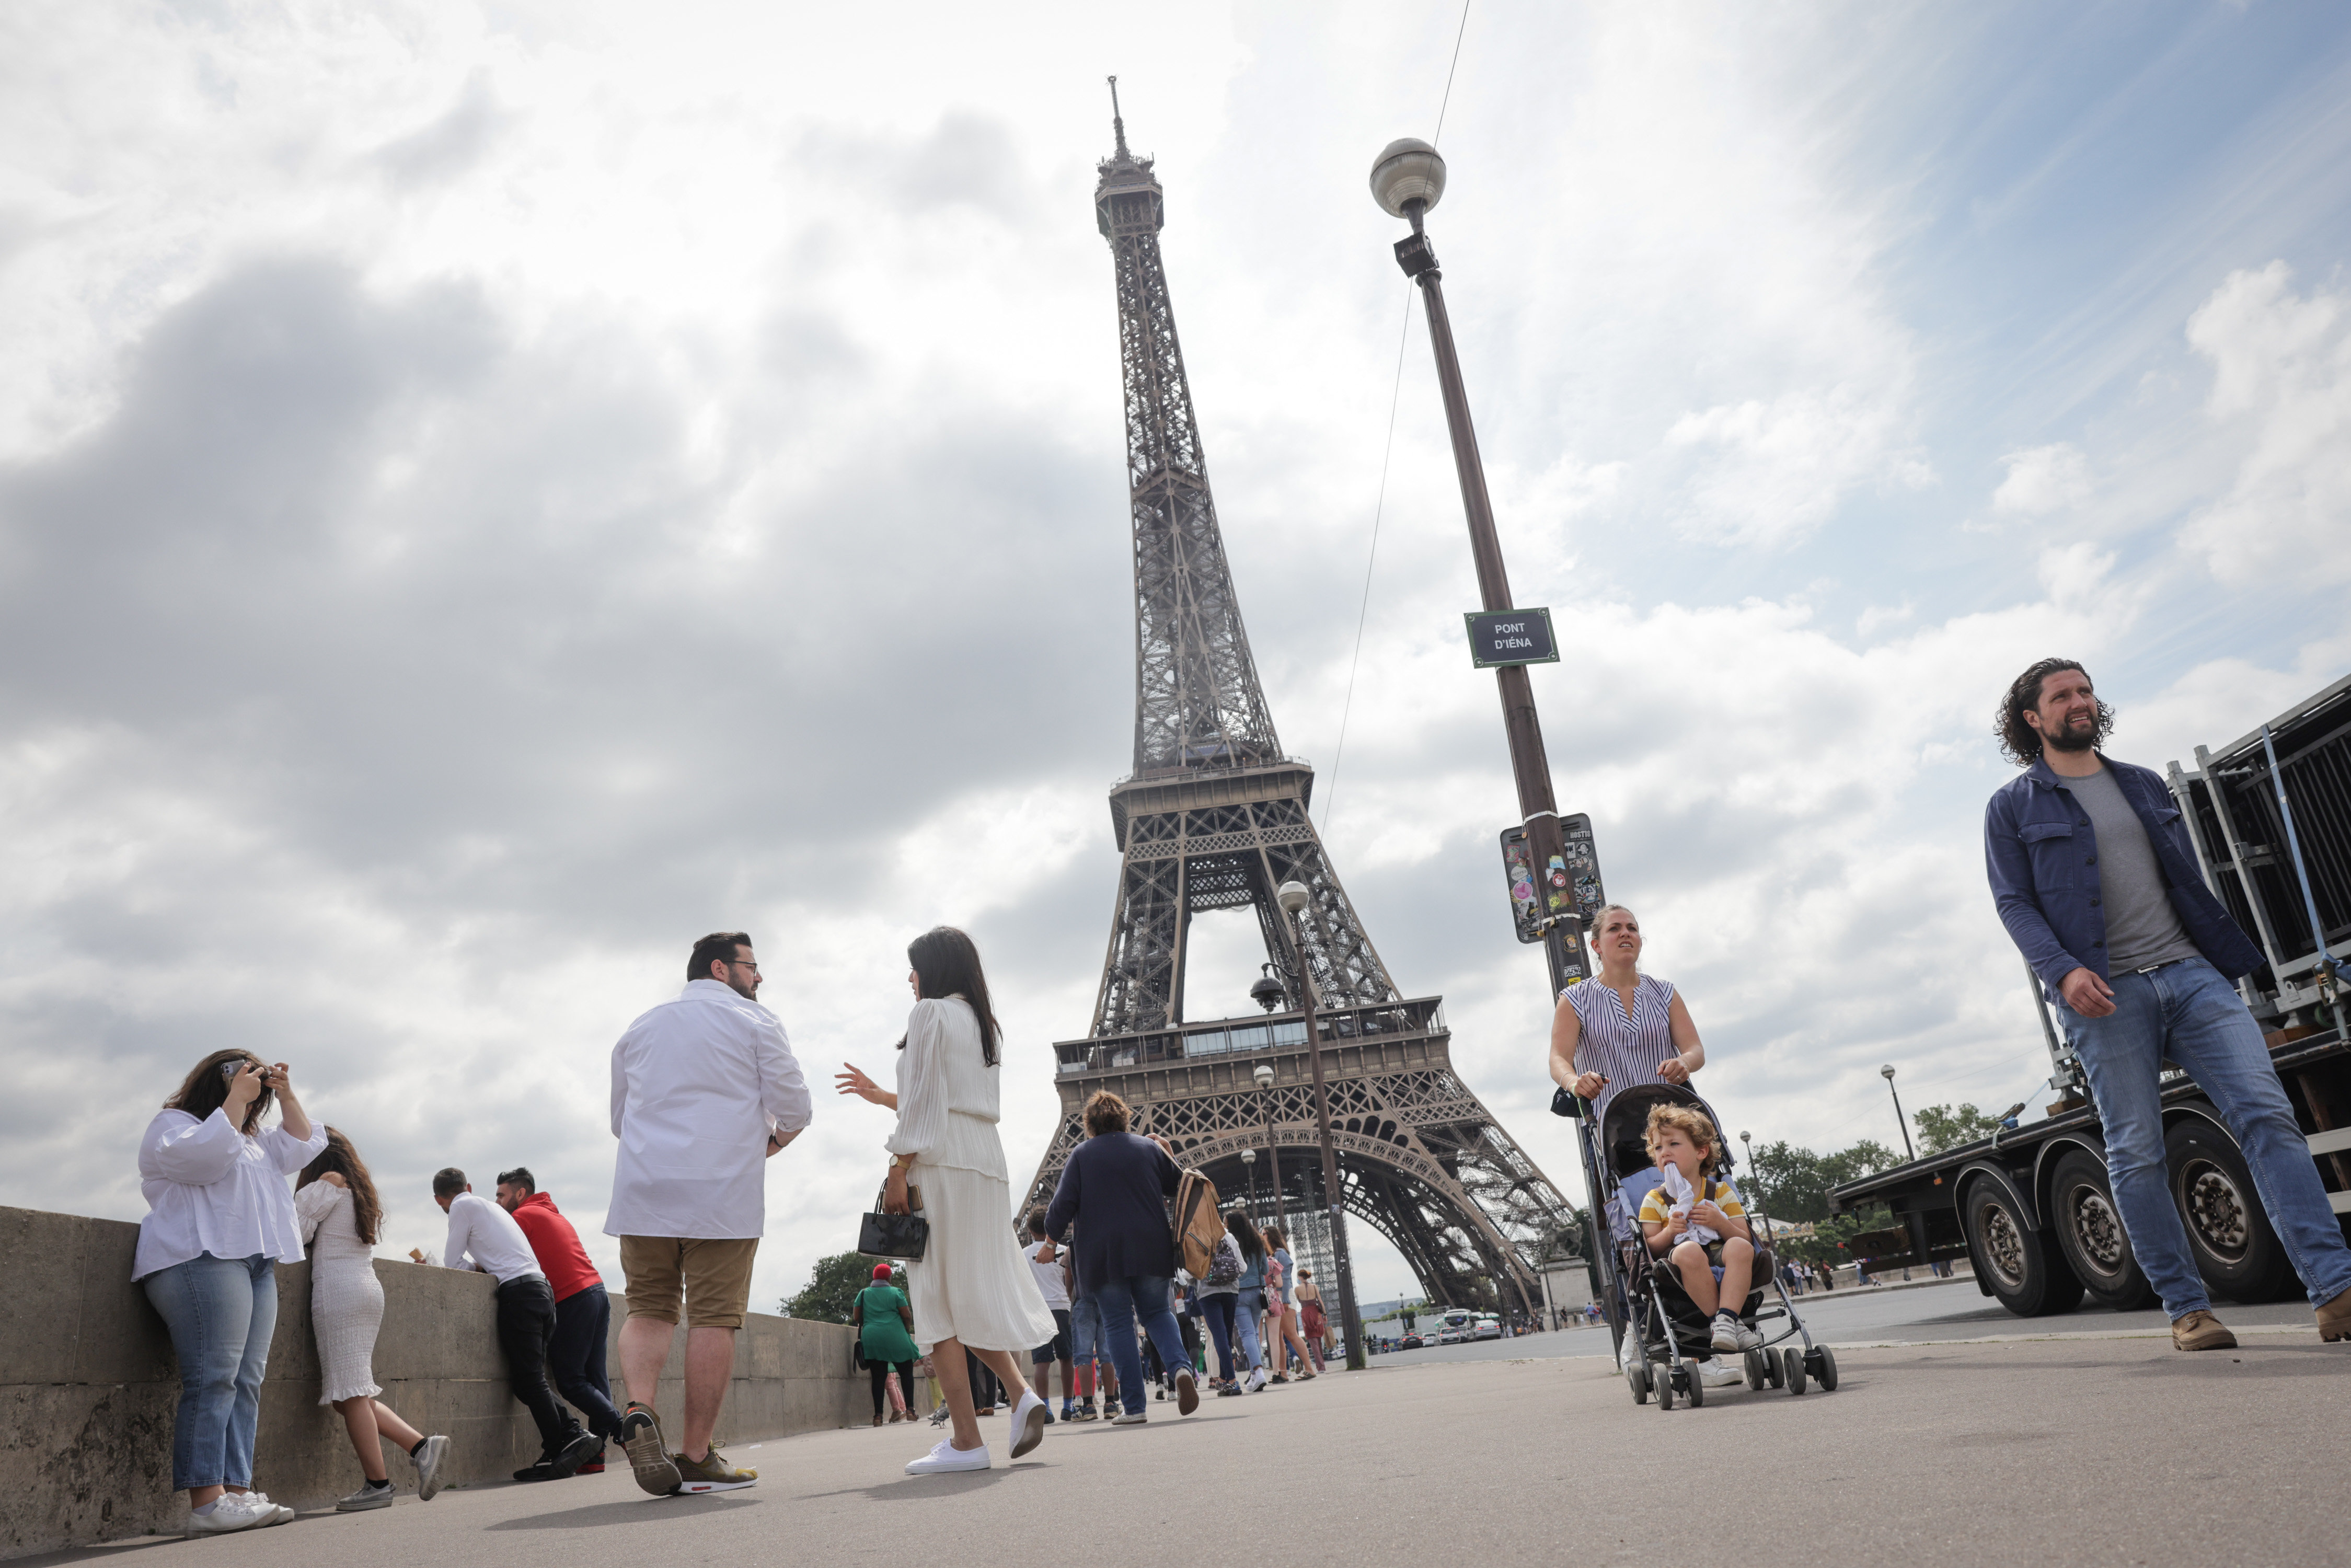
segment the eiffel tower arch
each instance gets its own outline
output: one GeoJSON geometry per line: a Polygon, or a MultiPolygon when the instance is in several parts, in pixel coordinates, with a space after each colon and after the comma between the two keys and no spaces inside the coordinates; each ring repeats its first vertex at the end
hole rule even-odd
{"type": "Polygon", "coordinates": [[[1136,1130],[1162,1134],[1229,1198],[1290,1218],[1320,1281],[1332,1281],[1310,1050],[1322,1053],[1343,1207],[1395,1244],[1433,1302],[1538,1312],[1535,1267],[1572,1219],[1571,1207],[1453,1069],[1441,998],[1400,993],[1332,866],[1310,817],[1313,768],[1282,751],[1253,661],[1217,523],[1158,244],[1165,202],[1150,160],[1132,153],[1114,111],[1115,152],[1098,166],[1097,218],[1113,254],[1119,318],[1136,600],[1136,715],[1134,772],[1113,788],[1108,804],[1123,860],[1091,1031],[1055,1046],[1062,1122],[1031,1183],[1030,1202],[1045,1202],[1083,1132],[1078,1112],[1094,1092],[1107,1088],[1134,1106],[1136,1130]],[[1262,1016],[1188,1020],[1184,1007],[1188,927],[1201,911],[1253,909],[1280,991],[1262,1016]],[[1308,977],[1300,976],[1274,893],[1290,880],[1310,889],[1300,920],[1308,977]],[[1310,1044],[1300,998],[1311,978],[1320,1039],[1310,1044]]]}

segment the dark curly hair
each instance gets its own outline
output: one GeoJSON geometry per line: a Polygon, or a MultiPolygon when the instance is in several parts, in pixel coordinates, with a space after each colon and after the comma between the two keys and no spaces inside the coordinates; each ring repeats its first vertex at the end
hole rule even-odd
{"type": "MultiPolygon", "coordinates": [[[[2007,689],[1996,717],[1995,728],[2003,756],[2019,767],[2027,767],[2043,755],[2043,737],[2026,722],[2025,714],[2038,706],[2044,681],[2051,674],[2068,670],[2080,672],[2088,680],[2087,670],[2075,660],[2052,657],[2037,661],[2018,675],[2007,689]]],[[[2103,745],[2113,730],[2115,711],[2101,700],[2097,705],[2098,721],[2093,745],[2103,745]]]]}

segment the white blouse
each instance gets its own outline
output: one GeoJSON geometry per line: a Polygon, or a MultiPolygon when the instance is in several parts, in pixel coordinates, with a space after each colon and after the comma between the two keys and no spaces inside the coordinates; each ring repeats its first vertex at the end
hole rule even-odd
{"type": "Polygon", "coordinates": [[[141,1189],[151,1211],[143,1218],[134,1260],[133,1281],[204,1254],[232,1260],[264,1254],[288,1264],[304,1260],[302,1228],[286,1177],[298,1171],[328,1146],[325,1126],[314,1122],[308,1141],[298,1140],[280,1126],[266,1127],[249,1136],[239,1133],[221,1108],[201,1121],[183,1111],[165,1108],[152,1121],[142,1139],[139,1158],[141,1189]]]}
{"type": "Polygon", "coordinates": [[[371,1262],[373,1247],[359,1239],[356,1225],[356,1198],[349,1188],[320,1179],[300,1187],[295,1194],[295,1205],[304,1239],[310,1244],[313,1265],[323,1262],[371,1262]]]}
{"type": "Polygon", "coordinates": [[[913,1155],[925,1164],[973,1170],[1008,1182],[1008,1173],[997,1129],[1000,1115],[1000,1070],[984,1061],[977,1014],[965,998],[956,994],[946,998],[918,1000],[909,1017],[905,1046],[897,1063],[898,1124],[884,1147],[893,1155],[913,1155]]]}

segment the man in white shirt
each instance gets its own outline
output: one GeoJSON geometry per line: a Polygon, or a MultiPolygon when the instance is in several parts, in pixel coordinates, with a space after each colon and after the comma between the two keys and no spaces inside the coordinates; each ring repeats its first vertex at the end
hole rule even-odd
{"type": "Polygon", "coordinates": [[[494,1202],[474,1195],[463,1171],[452,1167],[437,1172],[433,1182],[434,1199],[450,1218],[444,1260],[448,1268],[475,1270],[496,1278],[496,1330],[513,1395],[528,1408],[542,1438],[542,1455],[535,1464],[515,1473],[515,1479],[528,1481],[568,1478],[601,1447],[601,1440],[586,1431],[556,1400],[544,1373],[548,1350],[557,1324],[553,1294],[525,1233],[508,1213],[494,1202]]]}
{"type": "Polygon", "coordinates": [[[1065,1255],[1047,1236],[1045,1206],[1032,1207],[1025,1221],[1030,1243],[1024,1250],[1045,1302],[1053,1316],[1057,1331],[1052,1340],[1032,1351],[1032,1379],[1039,1397],[1048,1402],[1047,1420],[1051,1420],[1050,1378],[1054,1363],[1059,1362],[1063,1390],[1062,1418],[1067,1420],[1074,1411],[1075,1378],[1071,1345],[1071,1298],[1068,1288],[1065,1255]]]}
{"type": "Polygon", "coordinates": [[[637,1018],[614,1048],[611,1060],[611,1127],[621,1145],[605,1232],[620,1239],[628,1313],[620,1335],[620,1359],[630,1402],[622,1417],[625,1447],[640,1487],[656,1495],[728,1490],[751,1484],[758,1472],[731,1468],[710,1444],[733,1365],[734,1340],[747,1310],[753,1261],[764,1226],[765,1160],[790,1143],[811,1120],[811,1096],[779,1020],[756,1000],[761,977],[749,936],[737,932],[707,936],[694,946],[683,994],[637,1018]],[[653,1405],[683,1304],[687,1323],[683,1448],[668,1449],[653,1405]]]}

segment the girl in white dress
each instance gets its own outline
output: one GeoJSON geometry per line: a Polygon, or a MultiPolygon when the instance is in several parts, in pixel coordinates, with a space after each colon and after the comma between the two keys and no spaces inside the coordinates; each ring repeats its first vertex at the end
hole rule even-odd
{"type": "Polygon", "coordinates": [[[1021,1458],[1042,1439],[1047,1406],[1028,1385],[1022,1364],[1035,1347],[1050,1343],[1058,1329],[1012,1231],[1013,1197],[999,1137],[999,1035],[977,949],[966,933],[942,925],[909,945],[910,981],[918,998],[901,1043],[896,1093],[883,1091],[852,1063],[840,1077],[840,1090],[898,1110],[883,1207],[891,1213],[908,1212],[910,1188],[919,1192],[929,1231],[925,1256],[907,1266],[915,1334],[931,1343],[931,1364],[953,1418],[952,1436],[905,1467],[911,1475],[986,1469],[992,1461],[978,1430],[964,1353],[968,1350],[1022,1396],[1011,1412],[1012,1458],[1021,1458]]]}
{"type": "Polygon", "coordinates": [[[337,1129],[327,1127],[327,1147],[301,1171],[294,1202],[311,1261],[311,1315],[321,1366],[322,1405],[331,1405],[343,1418],[367,1484],[336,1504],[340,1512],[390,1507],[393,1494],[380,1439],[390,1438],[409,1454],[416,1469],[420,1500],[430,1501],[440,1489],[440,1471],[449,1441],[444,1436],[424,1437],[374,1397],[381,1391],[372,1377],[371,1356],[384,1311],[384,1292],[373,1270],[372,1248],[381,1228],[381,1207],[372,1178],[349,1139],[337,1129]]]}

